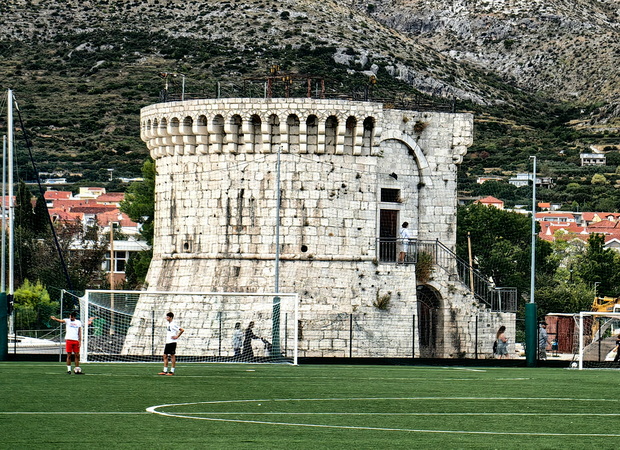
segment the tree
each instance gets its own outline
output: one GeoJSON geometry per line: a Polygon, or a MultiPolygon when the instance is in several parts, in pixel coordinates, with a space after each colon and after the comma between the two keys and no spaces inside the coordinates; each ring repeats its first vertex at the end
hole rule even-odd
{"type": "Polygon", "coordinates": [[[591,183],[593,185],[603,185],[607,184],[607,180],[605,176],[602,174],[597,173],[592,176],[591,183]]]}
{"type": "Polygon", "coordinates": [[[133,182],[130,186],[120,207],[121,211],[125,213],[135,222],[142,224],[141,233],[149,245],[152,245],[153,236],[154,232],[153,225],[155,206],[154,187],[155,189],[155,164],[153,160],[149,158],[144,163],[142,169],[143,181],[133,182]]]}
{"type": "MultiPolygon", "coordinates": [[[[124,200],[121,204],[121,211],[125,212],[132,220],[143,225],[140,232],[150,246],[152,246],[154,231],[154,225],[155,199],[154,195],[155,187],[155,164],[153,160],[149,158],[144,164],[142,169],[143,181],[132,183],[129,188],[124,200]]],[[[126,281],[129,287],[139,287],[145,280],[152,256],[152,250],[146,250],[130,257],[126,269],[126,281]]]]}
{"type": "MultiPolygon", "coordinates": [[[[466,261],[468,260],[468,244],[467,233],[471,234],[472,252],[479,270],[484,274],[492,277],[497,286],[506,287],[516,287],[521,295],[529,291],[530,280],[531,240],[531,220],[528,216],[478,204],[472,204],[465,207],[459,207],[457,214],[457,255],[466,261]]],[[[537,276],[554,272],[557,265],[549,256],[551,252],[550,244],[544,241],[538,240],[536,244],[536,269],[537,276]]]]}
{"type": "Polygon", "coordinates": [[[49,294],[41,282],[37,281],[34,285],[27,278],[24,282],[14,293],[16,327],[21,330],[28,330],[44,328],[49,328],[49,316],[57,312],[59,303],[51,301],[49,294]]]}
{"type": "Polygon", "coordinates": [[[594,286],[594,283],[598,283],[598,287],[597,292],[601,295],[605,295],[615,297],[620,295],[620,256],[614,250],[604,247],[605,241],[604,235],[595,233],[590,235],[585,253],[578,258],[576,262],[576,272],[578,277],[585,283],[590,286],[594,286]]]}

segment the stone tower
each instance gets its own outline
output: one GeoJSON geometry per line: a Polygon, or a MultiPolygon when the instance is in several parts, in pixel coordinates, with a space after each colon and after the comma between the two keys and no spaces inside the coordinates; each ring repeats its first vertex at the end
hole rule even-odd
{"type": "MultiPolygon", "coordinates": [[[[379,310],[373,304],[378,298],[389,295],[389,310],[380,312],[372,327],[393,346],[410,345],[411,337],[390,336],[391,330],[410,324],[412,315],[424,316],[431,308],[436,316],[431,344],[416,332],[412,353],[435,356],[452,356],[455,336],[467,333],[463,317],[471,313],[472,298],[448,274],[436,269],[431,280],[416,280],[415,264],[396,264],[395,241],[401,222],[408,221],[411,232],[421,242],[438,241],[453,251],[456,237],[456,171],[473,137],[473,118],[471,114],[405,111],[385,108],[382,103],[308,99],[257,99],[242,98],[196,100],[155,104],[141,110],[141,135],[156,163],[156,206],[153,257],[147,279],[149,291],[275,292],[276,224],[279,213],[279,290],[299,293],[302,327],[320,330],[306,335],[299,344],[302,356],[342,355],[338,333],[327,326],[316,326],[325,314],[360,314],[375,317],[379,310]],[[418,296],[434,297],[423,311],[418,296]],[[281,208],[276,207],[279,187],[281,208]]],[[[397,355],[383,343],[377,349],[370,342],[357,348],[359,355],[397,355]]]]}

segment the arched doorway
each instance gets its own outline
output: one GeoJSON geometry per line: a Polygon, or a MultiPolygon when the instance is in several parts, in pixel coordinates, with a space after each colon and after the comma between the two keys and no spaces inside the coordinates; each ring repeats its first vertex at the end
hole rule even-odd
{"type": "Polygon", "coordinates": [[[421,358],[433,358],[438,357],[438,350],[440,346],[439,340],[440,336],[441,322],[440,309],[441,299],[437,291],[426,285],[419,285],[417,288],[418,312],[417,310],[418,318],[419,354],[421,358]]]}

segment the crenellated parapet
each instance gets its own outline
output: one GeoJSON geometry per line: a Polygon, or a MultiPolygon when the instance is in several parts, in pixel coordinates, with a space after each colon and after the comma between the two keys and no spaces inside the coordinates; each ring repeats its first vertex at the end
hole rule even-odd
{"type": "Polygon", "coordinates": [[[141,137],[146,143],[154,159],[172,155],[262,153],[275,153],[279,150],[283,153],[348,155],[357,156],[377,154],[382,128],[383,109],[380,104],[361,102],[354,103],[341,100],[273,99],[258,100],[254,99],[214,99],[158,104],[142,109],[141,126],[141,137]]]}

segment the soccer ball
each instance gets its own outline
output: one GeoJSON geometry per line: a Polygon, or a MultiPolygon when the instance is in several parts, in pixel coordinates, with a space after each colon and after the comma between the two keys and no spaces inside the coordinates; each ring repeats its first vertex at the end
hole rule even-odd
{"type": "Polygon", "coordinates": [[[571,368],[576,368],[578,367],[578,363],[576,362],[572,362],[570,365],[571,368]]]}
{"type": "Polygon", "coordinates": [[[77,373],[81,373],[81,369],[80,367],[76,367],[75,366],[74,373],[79,374],[77,373]]]}

